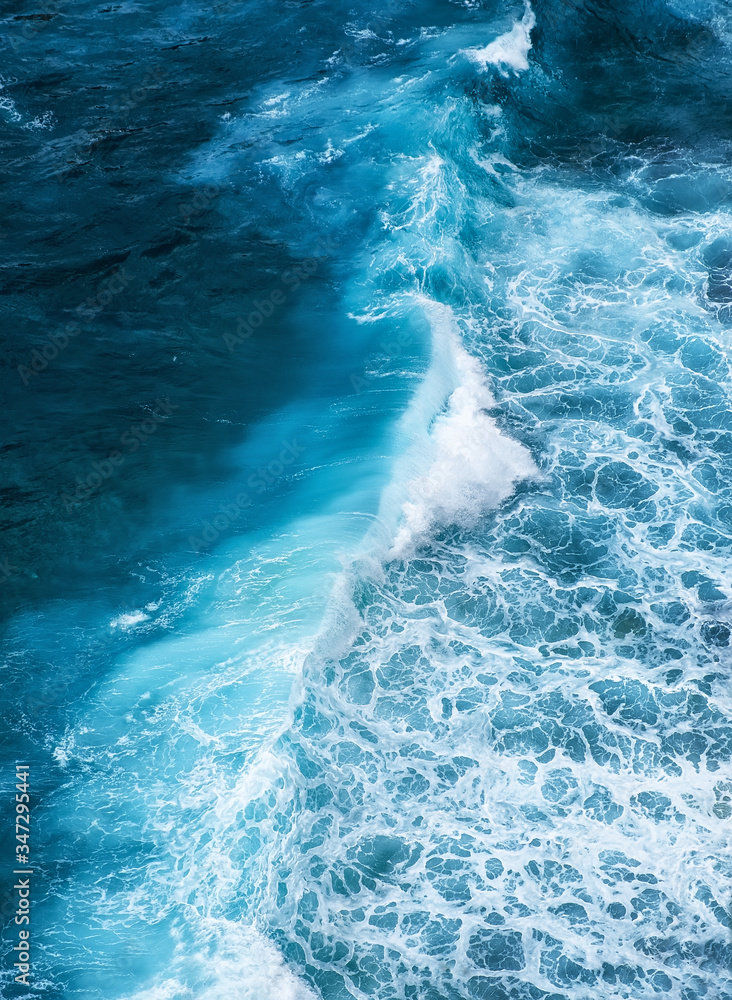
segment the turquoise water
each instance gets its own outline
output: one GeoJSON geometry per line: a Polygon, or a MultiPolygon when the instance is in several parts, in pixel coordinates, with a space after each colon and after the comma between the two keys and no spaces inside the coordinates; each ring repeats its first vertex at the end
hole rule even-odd
{"type": "MultiPolygon", "coordinates": [[[[725,4],[536,3],[284,4],[48,7],[48,20],[3,21],[7,69],[0,98],[8,186],[3,220],[6,400],[12,431],[5,444],[3,792],[10,802],[14,762],[31,763],[33,996],[142,1000],[364,1000],[555,1000],[732,997],[730,921],[732,416],[729,363],[732,286],[729,11],[725,4]]],[[[27,996],[4,965],[4,996],[27,996]]],[[[2,878],[11,887],[12,832],[8,833],[2,878]]]]}

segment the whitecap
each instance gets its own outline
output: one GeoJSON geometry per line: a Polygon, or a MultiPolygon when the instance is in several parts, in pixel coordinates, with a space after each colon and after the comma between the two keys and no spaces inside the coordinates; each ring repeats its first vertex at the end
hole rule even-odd
{"type": "Polygon", "coordinates": [[[483,48],[473,48],[461,50],[463,54],[485,71],[491,66],[496,67],[503,76],[508,76],[508,71],[513,69],[514,75],[529,69],[528,54],[532,48],[531,32],[536,25],[536,18],[531,5],[527,3],[524,15],[520,22],[515,23],[510,31],[500,36],[483,48]]]}
{"type": "MultiPolygon", "coordinates": [[[[445,390],[443,378],[446,373],[452,382],[446,402],[415,442],[410,460],[425,469],[407,484],[408,497],[402,504],[401,521],[390,555],[396,557],[403,555],[437,528],[454,524],[472,526],[488,511],[495,508],[513,493],[517,481],[537,475],[537,469],[527,448],[503,433],[488,412],[495,404],[479,362],[467,352],[460,342],[454,315],[450,307],[426,299],[423,303],[433,329],[433,376],[426,379],[424,389],[428,397],[445,390]]],[[[423,413],[426,400],[416,400],[417,410],[423,413]]]]}
{"type": "Polygon", "coordinates": [[[149,619],[149,616],[141,611],[136,611],[134,612],[120,615],[110,622],[110,628],[115,629],[119,628],[128,629],[149,619]]]}

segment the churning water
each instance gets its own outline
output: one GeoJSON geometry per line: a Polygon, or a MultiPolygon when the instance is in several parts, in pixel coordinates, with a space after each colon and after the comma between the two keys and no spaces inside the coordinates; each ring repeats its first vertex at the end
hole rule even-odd
{"type": "MultiPolygon", "coordinates": [[[[732,536],[732,13],[726,0],[612,0],[301,2],[62,4],[5,17],[3,70],[5,393],[13,430],[5,445],[3,740],[8,803],[15,760],[32,765],[34,996],[107,1000],[580,1000],[732,998],[730,915],[732,536]]],[[[6,963],[5,996],[25,996],[6,963]]]]}

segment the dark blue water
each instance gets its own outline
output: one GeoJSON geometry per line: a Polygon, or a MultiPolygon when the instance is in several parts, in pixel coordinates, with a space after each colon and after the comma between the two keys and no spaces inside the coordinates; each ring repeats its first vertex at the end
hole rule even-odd
{"type": "Polygon", "coordinates": [[[90,4],[51,0],[2,15],[2,122],[3,536],[0,565],[3,642],[3,910],[5,954],[14,946],[14,763],[31,764],[32,986],[17,984],[6,957],[2,996],[112,1000],[576,1000],[732,998],[730,915],[732,540],[732,12],[726,0],[570,0],[352,3],[90,4]]]}

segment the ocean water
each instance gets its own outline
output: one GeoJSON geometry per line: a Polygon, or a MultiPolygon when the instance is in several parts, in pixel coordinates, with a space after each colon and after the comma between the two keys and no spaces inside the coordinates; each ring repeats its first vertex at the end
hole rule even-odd
{"type": "MultiPolygon", "coordinates": [[[[730,818],[732,814],[732,400],[732,13],[726,0],[357,1],[71,4],[47,0],[2,15],[3,393],[2,694],[3,814],[11,817],[15,762],[31,765],[32,986],[25,987],[4,960],[2,996],[110,1000],[730,1000],[732,991],[730,818]]],[[[2,828],[4,952],[15,944],[11,819],[2,828]]]]}

